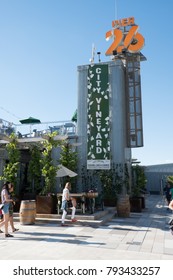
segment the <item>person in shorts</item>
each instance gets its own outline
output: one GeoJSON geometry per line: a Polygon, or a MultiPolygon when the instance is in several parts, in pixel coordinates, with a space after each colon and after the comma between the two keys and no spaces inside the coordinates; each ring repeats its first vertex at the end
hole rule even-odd
{"type": "Polygon", "coordinates": [[[9,234],[8,231],[8,225],[10,220],[9,211],[10,203],[13,203],[13,201],[10,197],[11,182],[7,181],[3,186],[2,188],[1,195],[1,201],[4,205],[3,209],[2,210],[3,216],[3,220],[4,221],[0,222],[0,229],[3,226],[5,226],[5,237],[13,237],[13,235],[9,234]]]}
{"type": "MultiPolygon", "coordinates": [[[[13,233],[14,232],[20,230],[14,227],[13,214],[13,208],[15,204],[15,203],[14,199],[13,202],[10,203],[9,208],[9,217],[10,225],[13,233]]],[[[14,190],[14,186],[12,183],[9,189],[10,194],[10,198],[11,198],[11,194],[12,194],[14,190]]]]}

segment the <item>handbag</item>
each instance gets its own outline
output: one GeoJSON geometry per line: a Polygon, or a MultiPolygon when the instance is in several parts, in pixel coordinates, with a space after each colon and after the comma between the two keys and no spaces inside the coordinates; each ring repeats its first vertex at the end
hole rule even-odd
{"type": "Polygon", "coordinates": [[[4,206],[3,202],[1,205],[0,203],[0,210],[2,210],[4,206]]]}

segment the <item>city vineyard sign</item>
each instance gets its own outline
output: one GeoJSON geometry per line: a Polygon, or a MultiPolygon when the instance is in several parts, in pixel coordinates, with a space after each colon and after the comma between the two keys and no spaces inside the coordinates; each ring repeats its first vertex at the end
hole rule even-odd
{"type": "Polygon", "coordinates": [[[88,66],[87,86],[88,90],[87,101],[87,113],[88,117],[87,128],[87,169],[92,169],[96,170],[101,169],[110,169],[110,138],[109,109],[109,85],[108,64],[103,64],[95,65],[93,64],[88,66]]]}
{"type": "Polygon", "coordinates": [[[108,40],[113,37],[113,42],[106,52],[105,54],[108,56],[112,55],[115,53],[120,54],[118,53],[122,53],[125,50],[131,53],[136,53],[140,51],[143,47],[145,42],[144,37],[138,32],[139,28],[139,26],[135,24],[135,20],[134,17],[128,17],[130,18],[125,18],[120,20],[116,20],[112,21],[112,30],[106,32],[106,40],[108,40]]]}

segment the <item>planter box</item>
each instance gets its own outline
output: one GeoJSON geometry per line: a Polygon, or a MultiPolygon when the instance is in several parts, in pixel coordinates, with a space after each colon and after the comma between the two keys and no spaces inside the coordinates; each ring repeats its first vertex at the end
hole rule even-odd
{"type": "Polygon", "coordinates": [[[116,200],[114,199],[104,199],[104,205],[110,207],[115,207],[116,205],[116,200]]]}
{"type": "Polygon", "coordinates": [[[57,200],[56,196],[37,196],[36,199],[36,213],[43,214],[56,214],[57,212],[57,200]]]}
{"type": "Polygon", "coordinates": [[[130,211],[133,212],[137,212],[137,213],[142,211],[142,201],[141,197],[131,197],[130,200],[130,211]]]}
{"type": "Polygon", "coordinates": [[[146,206],[145,201],[145,197],[143,196],[140,197],[142,205],[142,209],[145,209],[146,206]]]}

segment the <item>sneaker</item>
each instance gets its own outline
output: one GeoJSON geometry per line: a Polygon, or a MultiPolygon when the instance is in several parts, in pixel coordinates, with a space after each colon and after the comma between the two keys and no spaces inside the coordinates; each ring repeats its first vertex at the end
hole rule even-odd
{"type": "Polygon", "coordinates": [[[77,219],[73,219],[75,218],[71,219],[71,222],[77,222],[77,219]]]}
{"type": "Polygon", "coordinates": [[[69,226],[67,224],[61,223],[61,226],[64,227],[69,226]]]}
{"type": "Polygon", "coordinates": [[[1,231],[0,229],[0,233],[3,233],[2,229],[1,231]]]}

